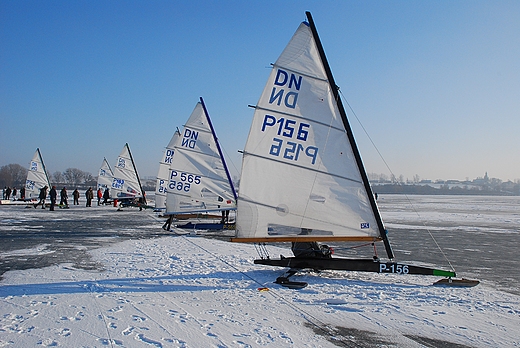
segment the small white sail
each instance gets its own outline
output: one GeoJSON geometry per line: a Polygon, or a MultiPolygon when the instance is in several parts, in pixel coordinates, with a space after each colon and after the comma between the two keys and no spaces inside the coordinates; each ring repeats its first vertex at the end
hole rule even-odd
{"type": "Polygon", "coordinates": [[[125,144],[121,153],[117,159],[114,169],[114,174],[111,185],[112,193],[112,197],[117,199],[126,198],[138,198],[143,197],[143,194],[137,170],[133,161],[130,150],[129,145],[125,144]]]}
{"type": "Polygon", "coordinates": [[[39,148],[37,148],[35,153],[30,163],[25,186],[25,199],[36,199],[39,197],[40,189],[47,185],[48,193],[51,187],[46,169],[39,148]]]}
{"type": "Polygon", "coordinates": [[[327,73],[308,23],[304,22],[300,26],[274,65],[268,81],[258,102],[243,155],[240,191],[237,209],[237,234],[234,240],[239,242],[284,241],[376,240],[381,238],[376,216],[361,174],[360,164],[356,160],[353,148],[328,79],[327,73]]]}
{"type": "Polygon", "coordinates": [[[175,139],[173,149],[175,153],[170,166],[168,180],[166,206],[166,214],[170,215],[187,213],[228,210],[234,209],[236,205],[236,194],[210,121],[201,98],[200,102],[196,106],[179,136],[175,139]]]}
{"type": "Polygon", "coordinates": [[[108,188],[110,189],[113,181],[113,178],[114,174],[106,158],[104,158],[98,174],[97,185],[97,189],[101,189],[103,191],[108,188]]]}
{"type": "Polygon", "coordinates": [[[155,195],[155,208],[161,210],[166,208],[166,203],[167,187],[168,183],[170,166],[175,152],[174,146],[177,140],[180,136],[179,130],[176,130],[169,143],[163,152],[162,158],[159,164],[159,168],[157,176],[155,195]]]}

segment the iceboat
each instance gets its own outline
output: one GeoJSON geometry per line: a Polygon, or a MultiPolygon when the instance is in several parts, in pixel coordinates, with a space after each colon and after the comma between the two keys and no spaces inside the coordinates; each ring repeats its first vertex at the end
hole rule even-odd
{"type": "Polygon", "coordinates": [[[234,229],[235,225],[229,218],[229,212],[235,210],[237,195],[217,137],[204,101],[201,97],[180,133],[172,139],[173,143],[169,149],[172,158],[167,159],[170,163],[167,180],[164,184],[166,195],[165,209],[164,216],[170,216],[162,228],[169,230],[173,222],[177,222],[174,227],[193,230],[225,230],[234,229]]]}
{"type": "Polygon", "coordinates": [[[256,264],[290,268],[275,282],[288,287],[297,288],[307,286],[302,282],[293,282],[289,278],[301,269],[360,271],[383,273],[430,275],[451,278],[447,284],[456,284],[455,271],[419,266],[397,262],[377,205],[341,99],[311,14],[307,12],[307,21],[301,23],[288,44],[274,64],[266,85],[255,108],[253,119],[243,154],[239,197],[237,202],[236,235],[231,242],[259,243],[259,259],[254,260],[256,264]],[[372,258],[350,259],[333,256],[331,249],[322,242],[354,242],[371,246],[382,242],[388,260],[383,260],[376,253],[372,258]],[[264,243],[291,243],[294,256],[289,257],[271,258],[264,243]]]}

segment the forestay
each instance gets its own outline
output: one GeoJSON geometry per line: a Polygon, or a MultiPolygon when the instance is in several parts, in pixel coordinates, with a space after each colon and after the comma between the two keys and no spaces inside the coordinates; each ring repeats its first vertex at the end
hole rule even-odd
{"type": "Polygon", "coordinates": [[[143,197],[143,193],[137,171],[131,155],[130,149],[128,144],[125,144],[121,153],[117,159],[114,169],[114,176],[112,180],[111,187],[113,192],[112,197],[120,199],[123,198],[138,198],[143,197]]]}
{"type": "Polygon", "coordinates": [[[39,148],[37,148],[30,163],[25,186],[25,199],[35,199],[39,197],[40,189],[46,186],[50,189],[51,185],[48,176],[39,148]]]}
{"type": "Polygon", "coordinates": [[[370,200],[360,162],[356,160],[353,147],[333,93],[328,77],[309,24],[304,22],[300,26],[275,64],[256,108],[243,156],[240,192],[237,209],[237,234],[233,241],[243,242],[284,241],[374,240],[381,239],[382,222],[378,225],[379,215],[370,200]]]}
{"type": "Polygon", "coordinates": [[[236,194],[207,111],[201,98],[189,118],[180,135],[176,140],[173,149],[175,154],[170,165],[167,189],[166,210],[166,215],[227,210],[236,209],[236,194]]]}
{"type": "Polygon", "coordinates": [[[111,187],[113,181],[113,177],[114,175],[112,170],[106,158],[104,158],[98,174],[97,185],[97,189],[101,189],[103,191],[106,189],[111,187]]]}

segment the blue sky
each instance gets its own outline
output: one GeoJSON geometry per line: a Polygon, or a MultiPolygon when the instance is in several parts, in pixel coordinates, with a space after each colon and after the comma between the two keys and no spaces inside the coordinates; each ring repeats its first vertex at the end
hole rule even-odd
{"type": "MultiPolygon", "coordinates": [[[[201,95],[204,99],[234,176],[242,164],[239,152],[245,144],[253,112],[247,105],[256,103],[269,75],[269,64],[275,61],[308,11],[312,13],[336,81],[344,97],[395,175],[412,179],[415,174],[424,179],[472,179],[488,171],[490,177],[515,180],[520,178],[520,1],[131,1],[44,1],[0,0],[0,166],[15,162],[27,167],[36,147],[40,148],[49,173],[76,167],[96,175],[104,156],[112,165],[127,141],[141,176],[156,176],[161,153],[176,129],[186,121],[201,95]]],[[[347,111],[368,172],[390,174],[351,110],[347,111]]]]}

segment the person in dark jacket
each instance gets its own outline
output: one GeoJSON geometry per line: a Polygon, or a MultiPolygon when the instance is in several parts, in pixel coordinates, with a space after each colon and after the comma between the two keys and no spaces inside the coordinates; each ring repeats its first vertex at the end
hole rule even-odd
{"type": "Polygon", "coordinates": [[[60,191],[60,205],[66,205],[64,206],[68,207],[68,197],[66,189],[66,187],[62,187],[64,188],[60,191]]]}
{"type": "Polygon", "coordinates": [[[108,187],[107,187],[104,192],[103,195],[103,204],[107,204],[110,197],[110,195],[108,187]]]}
{"type": "Polygon", "coordinates": [[[42,205],[42,209],[45,209],[45,198],[46,200],[48,186],[44,186],[44,187],[40,189],[39,198],[39,202],[33,206],[36,208],[40,203],[42,205]]]}
{"type": "Polygon", "coordinates": [[[91,207],[92,201],[92,200],[94,197],[93,191],[91,187],[89,187],[89,189],[85,192],[85,196],[87,200],[86,207],[91,207]]]}
{"type": "Polygon", "coordinates": [[[80,194],[78,190],[77,191],[77,187],[73,192],[73,205],[79,205],[79,200],[80,194]]]}
{"type": "Polygon", "coordinates": [[[51,200],[50,207],[50,211],[54,211],[54,208],[56,203],[57,195],[56,186],[52,186],[52,187],[49,193],[50,197],[50,202],[51,200]]]}

